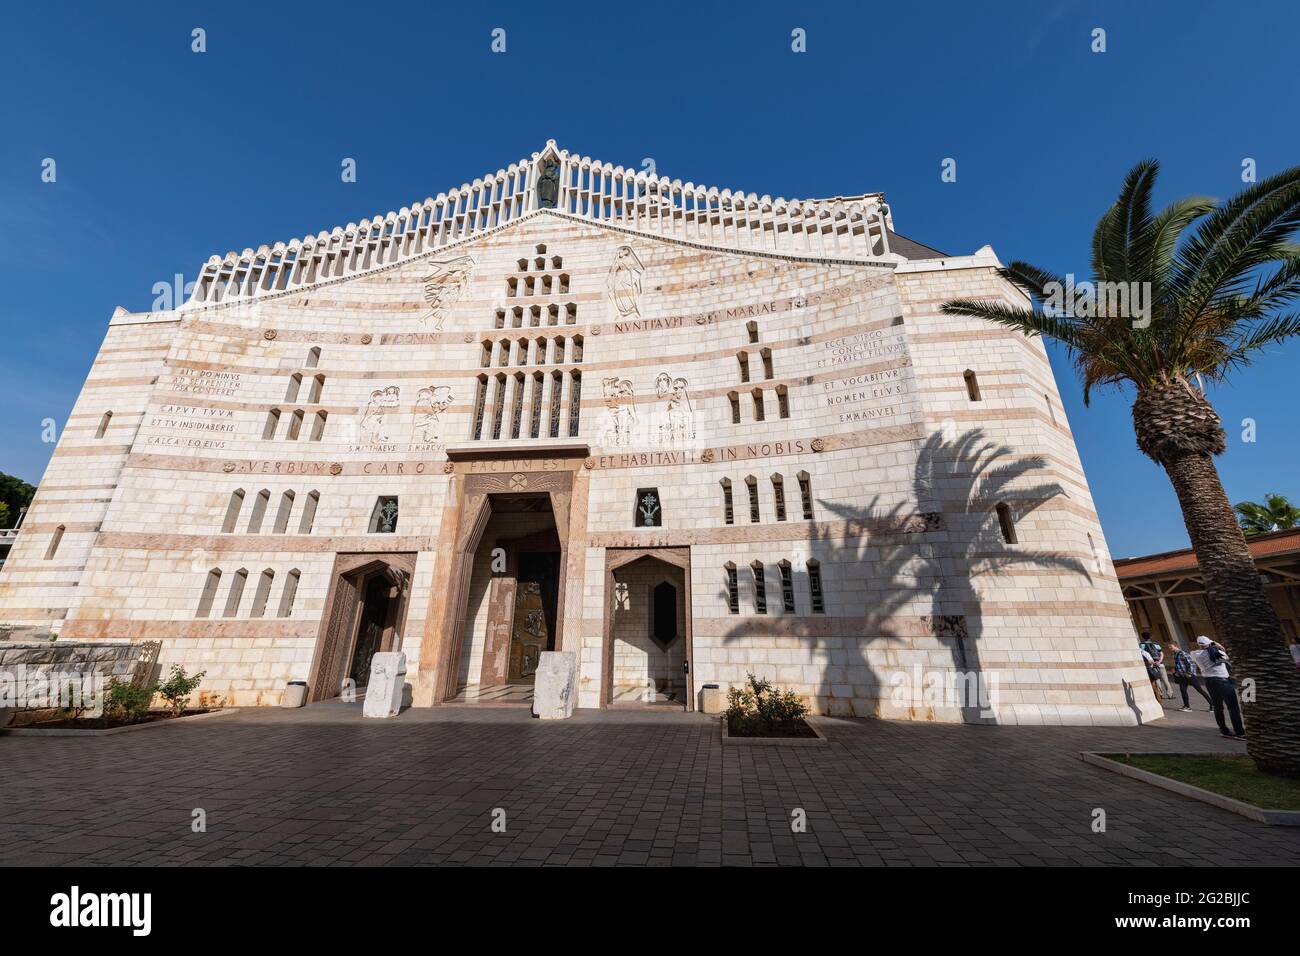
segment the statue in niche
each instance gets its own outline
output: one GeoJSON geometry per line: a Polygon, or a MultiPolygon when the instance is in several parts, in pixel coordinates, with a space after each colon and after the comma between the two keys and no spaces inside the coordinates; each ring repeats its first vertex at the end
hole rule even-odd
{"type": "Polygon", "coordinates": [[[631,380],[610,377],[602,380],[603,390],[607,411],[607,426],[604,438],[606,445],[625,447],[631,443],[632,435],[637,419],[635,407],[631,402],[633,395],[633,386],[631,380]]]}
{"type": "Polygon", "coordinates": [[[440,441],[440,414],[452,404],[452,390],[446,386],[420,388],[418,392],[415,407],[414,441],[421,443],[434,443],[440,441]]]}
{"type": "Polygon", "coordinates": [[[397,386],[389,386],[382,389],[377,389],[372,392],[367,406],[363,413],[359,428],[362,441],[366,443],[383,444],[391,441],[387,419],[388,413],[397,409],[401,392],[397,386]]]}
{"type": "Polygon", "coordinates": [[[421,322],[426,324],[430,316],[434,321],[434,329],[441,332],[446,315],[461,297],[468,286],[475,262],[470,256],[461,256],[437,261],[430,262],[430,274],[424,278],[424,295],[430,311],[421,316],[421,322]]]}
{"type": "Polygon", "coordinates": [[[537,186],[539,208],[556,208],[558,199],[560,165],[552,155],[542,161],[537,186]]]}
{"type": "Polygon", "coordinates": [[[662,400],[666,400],[665,419],[660,425],[659,430],[660,441],[664,444],[681,444],[693,440],[695,435],[693,409],[687,393],[687,382],[683,377],[672,378],[665,372],[660,372],[656,379],[656,395],[662,400]]]}
{"type": "Polygon", "coordinates": [[[623,245],[618,248],[614,262],[610,269],[607,279],[607,291],[619,319],[629,320],[640,318],[639,301],[642,291],[642,275],[645,268],[631,246],[623,245]]]}

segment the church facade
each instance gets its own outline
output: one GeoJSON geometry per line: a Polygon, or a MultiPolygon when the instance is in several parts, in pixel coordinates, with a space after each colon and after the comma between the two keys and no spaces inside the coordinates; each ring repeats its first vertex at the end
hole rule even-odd
{"type": "Polygon", "coordinates": [[[751,673],[802,693],[818,713],[948,721],[1124,724],[1159,716],[1042,342],[939,310],[945,299],[976,296],[1022,301],[990,250],[950,257],[899,235],[883,194],[796,201],[692,184],[574,155],[549,142],[542,151],[436,198],[300,240],[210,258],[182,306],[136,314],[118,308],[0,577],[0,624],[74,640],[162,640],[161,662],[205,672],[201,692],[236,705],[274,705],[294,679],[317,701],[365,684],[375,651],[404,651],[415,705],[527,703],[540,653],[559,649],[577,654],[579,707],[697,707],[705,685],[737,686],[751,673]]]}

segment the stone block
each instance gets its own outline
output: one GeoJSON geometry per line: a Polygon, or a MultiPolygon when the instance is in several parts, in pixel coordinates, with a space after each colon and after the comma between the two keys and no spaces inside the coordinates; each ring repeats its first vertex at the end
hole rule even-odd
{"type": "Polygon", "coordinates": [[[575,704],[577,664],[576,655],[572,652],[557,652],[549,651],[540,653],[535,679],[533,705],[533,714],[542,719],[565,719],[572,716],[575,704]]]}
{"type": "Polygon", "coordinates": [[[405,690],[406,658],[403,652],[379,652],[373,655],[369,680],[363,707],[363,715],[368,718],[385,718],[397,716],[400,712],[405,690]]]}

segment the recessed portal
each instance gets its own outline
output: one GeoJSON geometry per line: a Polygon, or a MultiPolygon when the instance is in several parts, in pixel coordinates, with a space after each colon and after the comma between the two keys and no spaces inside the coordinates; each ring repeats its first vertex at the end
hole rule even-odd
{"type": "Polygon", "coordinates": [[[614,586],[612,622],[612,683],[611,704],[651,704],[686,707],[688,691],[688,661],[684,569],[653,557],[643,557],[613,571],[614,586]]]}

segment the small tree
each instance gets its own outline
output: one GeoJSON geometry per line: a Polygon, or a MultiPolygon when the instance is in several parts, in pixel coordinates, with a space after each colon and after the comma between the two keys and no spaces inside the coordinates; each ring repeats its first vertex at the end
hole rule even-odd
{"type": "Polygon", "coordinates": [[[124,682],[113,676],[109,681],[104,707],[104,716],[109,719],[118,719],[128,723],[135,722],[147,715],[150,701],[154,692],[154,684],[141,688],[128,681],[124,682]]]}
{"type": "Polygon", "coordinates": [[[802,697],[790,689],[779,690],[766,680],[757,678],[753,673],[747,673],[748,686],[734,687],[728,691],[728,708],[724,715],[730,730],[734,733],[757,735],[788,725],[808,715],[809,709],[802,697]]]}
{"type": "Polygon", "coordinates": [[[156,687],[157,694],[167,701],[173,715],[178,716],[183,713],[189,702],[189,696],[199,685],[206,672],[202,671],[192,676],[188,675],[184,668],[173,664],[167,679],[156,687]]]}
{"type": "Polygon", "coordinates": [[[1247,537],[1273,531],[1294,529],[1300,525],[1300,508],[1291,505],[1286,496],[1270,493],[1265,495],[1265,502],[1261,504],[1256,502],[1248,501],[1237,503],[1234,508],[1238,515],[1239,522],[1247,537]]]}

